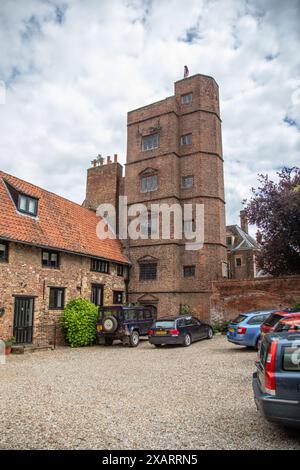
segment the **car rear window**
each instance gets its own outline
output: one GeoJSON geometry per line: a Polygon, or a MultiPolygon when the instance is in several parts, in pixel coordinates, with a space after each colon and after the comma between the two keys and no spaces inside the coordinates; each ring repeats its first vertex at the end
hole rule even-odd
{"type": "Polygon", "coordinates": [[[245,315],[240,314],[240,315],[233,320],[232,321],[231,323],[236,324],[238,324],[245,320],[248,317],[245,315]]]}
{"type": "Polygon", "coordinates": [[[171,328],[175,328],[175,321],[159,321],[155,322],[155,328],[161,328],[165,329],[171,328]]]}
{"type": "Polygon", "coordinates": [[[265,325],[273,327],[274,326],[283,318],[283,316],[278,314],[272,314],[264,321],[265,325]]]}
{"type": "Polygon", "coordinates": [[[266,316],[264,315],[257,315],[249,319],[247,323],[250,325],[257,325],[262,323],[266,318],[266,316]]]}
{"type": "Polygon", "coordinates": [[[287,346],[283,348],[283,369],[287,371],[293,371],[300,372],[300,343],[299,345],[291,346],[287,346]]]}

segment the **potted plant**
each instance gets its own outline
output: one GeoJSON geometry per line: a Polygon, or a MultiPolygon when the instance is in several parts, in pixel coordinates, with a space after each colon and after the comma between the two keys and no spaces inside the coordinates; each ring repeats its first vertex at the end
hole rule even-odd
{"type": "Polygon", "coordinates": [[[4,341],[5,343],[5,354],[8,355],[11,353],[11,349],[13,344],[15,343],[16,339],[13,335],[12,337],[11,337],[4,341]]]}

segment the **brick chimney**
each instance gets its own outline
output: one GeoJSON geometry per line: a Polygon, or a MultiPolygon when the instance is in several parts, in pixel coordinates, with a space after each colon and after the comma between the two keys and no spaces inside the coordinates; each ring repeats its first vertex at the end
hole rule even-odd
{"type": "Polygon", "coordinates": [[[240,226],[243,231],[248,234],[248,225],[247,214],[246,210],[241,210],[240,213],[240,226]]]}

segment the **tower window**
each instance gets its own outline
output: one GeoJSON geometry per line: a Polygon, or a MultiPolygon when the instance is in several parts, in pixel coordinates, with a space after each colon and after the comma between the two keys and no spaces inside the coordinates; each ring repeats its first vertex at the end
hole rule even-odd
{"type": "Polygon", "coordinates": [[[157,179],[158,181],[157,175],[153,175],[149,176],[142,176],[141,179],[141,192],[147,192],[156,191],[157,189],[157,179]]]}
{"type": "Polygon", "coordinates": [[[188,145],[192,144],[192,134],[190,133],[191,134],[182,135],[181,138],[181,142],[180,140],[181,145],[188,145]]]}
{"type": "Polygon", "coordinates": [[[190,104],[192,101],[193,95],[191,92],[186,94],[181,95],[181,104],[190,104]]]}
{"type": "Polygon", "coordinates": [[[157,276],[157,264],[155,263],[142,263],[144,264],[140,264],[140,280],[155,280],[157,276]]]}
{"type": "Polygon", "coordinates": [[[36,216],[37,214],[37,199],[31,197],[26,195],[20,194],[19,193],[18,202],[18,210],[21,212],[31,215],[36,216]]]}
{"type": "Polygon", "coordinates": [[[159,138],[157,133],[155,134],[153,134],[142,137],[142,150],[144,151],[151,150],[157,148],[158,148],[159,138]]]}
{"type": "Polygon", "coordinates": [[[194,177],[192,176],[183,176],[182,179],[182,188],[186,189],[191,188],[193,187],[194,181],[194,177]]]}
{"type": "Polygon", "coordinates": [[[195,266],[185,266],[184,265],[183,270],[184,277],[195,277],[195,266]]]}
{"type": "Polygon", "coordinates": [[[242,265],[242,259],[241,258],[237,258],[236,257],[235,262],[236,267],[241,267],[242,265]]]}

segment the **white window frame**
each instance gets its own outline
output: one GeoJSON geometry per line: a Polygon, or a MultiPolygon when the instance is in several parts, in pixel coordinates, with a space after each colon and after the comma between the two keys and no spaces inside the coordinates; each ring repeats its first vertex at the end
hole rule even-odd
{"type": "Polygon", "coordinates": [[[182,135],[180,139],[180,144],[183,146],[187,145],[191,145],[192,143],[192,133],[187,133],[189,134],[182,135]]]}
{"type": "Polygon", "coordinates": [[[159,147],[159,134],[157,133],[153,134],[150,134],[142,137],[142,151],[149,151],[155,149],[159,147]]]}

